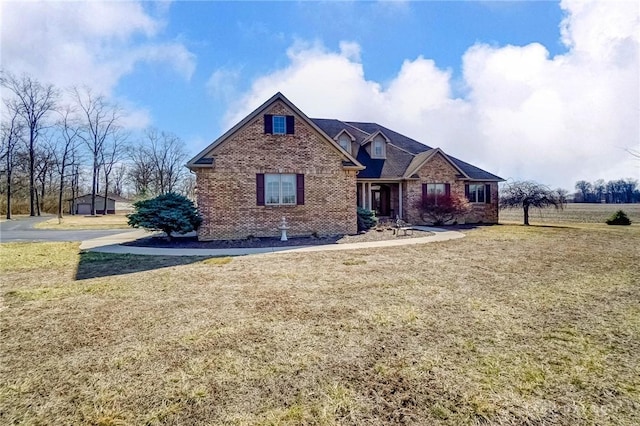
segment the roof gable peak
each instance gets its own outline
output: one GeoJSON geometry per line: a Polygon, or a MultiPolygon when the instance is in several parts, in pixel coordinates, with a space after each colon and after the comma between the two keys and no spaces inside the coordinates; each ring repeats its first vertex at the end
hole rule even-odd
{"type": "Polygon", "coordinates": [[[346,157],[346,161],[352,164],[359,169],[365,169],[352,155],[343,151],[336,142],[319,127],[305,114],[298,108],[284,95],[279,91],[270,98],[204,149],[189,161],[186,165],[189,169],[205,166],[212,166],[212,162],[202,163],[203,158],[215,148],[228,139],[239,130],[259,116],[264,114],[273,104],[279,101],[283,103],[289,110],[317,132],[337,150],[346,157]]]}

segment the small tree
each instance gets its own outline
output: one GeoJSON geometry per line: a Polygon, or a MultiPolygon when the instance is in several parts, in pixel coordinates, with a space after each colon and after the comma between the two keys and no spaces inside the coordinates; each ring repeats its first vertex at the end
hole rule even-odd
{"type": "Polygon", "coordinates": [[[375,216],[375,212],[358,206],[357,211],[357,223],[359,232],[368,230],[377,224],[377,219],[375,216]]]}
{"type": "Polygon", "coordinates": [[[547,186],[531,181],[515,181],[506,184],[501,190],[499,205],[501,209],[510,208],[522,208],[524,213],[524,225],[529,225],[529,210],[531,207],[542,208],[553,206],[557,209],[563,209],[565,202],[565,198],[563,194],[556,190],[550,190],[547,186]]]}
{"type": "Polygon", "coordinates": [[[466,198],[455,193],[445,194],[438,194],[428,193],[416,202],[413,206],[419,211],[421,218],[424,222],[431,222],[435,225],[443,225],[454,221],[459,217],[467,213],[470,209],[470,204],[466,198]]]}
{"type": "Polygon", "coordinates": [[[166,193],[155,198],[134,203],[135,212],[127,216],[129,225],[135,228],[141,227],[148,230],[155,231],[163,231],[171,241],[173,233],[184,234],[196,230],[200,226],[202,219],[199,215],[192,201],[183,196],[173,193],[166,193]]]}
{"type": "Polygon", "coordinates": [[[606,224],[609,225],[631,225],[631,221],[623,210],[618,210],[618,211],[611,216],[611,217],[606,220],[606,224]]]}

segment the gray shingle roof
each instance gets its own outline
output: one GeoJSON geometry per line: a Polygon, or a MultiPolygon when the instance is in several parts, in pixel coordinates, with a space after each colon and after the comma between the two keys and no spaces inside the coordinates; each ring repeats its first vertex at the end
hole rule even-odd
{"type": "MultiPolygon", "coordinates": [[[[379,178],[396,179],[402,177],[414,159],[416,155],[431,150],[432,148],[420,142],[398,133],[376,123],[346,122],[334,119],[318,119],[312,118],[311,120],[330,137],[334,138],[343,130],[347,130],[355,139],[360,146],[364,145],[367,138],[380,130],[389,140],[386,152],[386,159],[372,159],[364,148],[359,149],[356,155],[356,159],[367,168],[358,173],[358,178],[379,178]]],[[[446,156],[471,179],[477,180],[502,181],[503,179],[484,170],[451,156],[446,156]]]]}

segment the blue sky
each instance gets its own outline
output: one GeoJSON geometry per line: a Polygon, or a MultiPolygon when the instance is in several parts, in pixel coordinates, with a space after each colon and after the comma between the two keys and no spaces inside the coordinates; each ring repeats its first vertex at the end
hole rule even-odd
{"type": "Polygon", "coordinates": [[[2,67],[15,72],[28,72],[62,87],[84,84],[110,96],[130,112],[126,125],[136,131],[149,125],[178,134],[195,154],[276,91],[281,91],[310,116],[377,122],[509,179],[531,179],[571,189],[576,179],[639,177],[638,164],[625,152],[625,148],[637,149],[640,142],[638,77],[639,7],[636,2],[585,2],[569,0],[524,2],[447,1],[437,2],[287,2],[48,2],[40,3],[4,2],[2,6],[2,67]]]}
{"type": "MultiPolygon", "coordinates": [[[[156,64],[140,64],[120,81],[114,92],[120,96],[131,98],[150,109],[156,126],[165,127],[185,137],[209,132],[213,137],[226,129],[220,127],[226,106],[224,97],[206,90],[206,84],[212,73],[220,69],[238,72],[238,77],[233,79],[234,92],[245,92],[257,77],[288,65],[287,49],[298,41],[319,41],[329,49],[337,50],[341,41],[352,41],[360,44],[364,78],[385,84],[397,74],[404,60],[422,56],[433,59],[440,68],[451,69],[455,78],[459,79],[462,56],[469,47],[478,42],[499,46],[511,44],[524,45],[534,42],[542,43],[553,56],[566,50],[560,42],[560,22],[564,14],[556,2],[417,2],[413,3],[377,2],[283,2],[175,2],[166,17],[167,25],[160,38],[169,41],[178,39],[197,56],[197,66],[189,81],[177,79],[169,69],[157,69],[156,64]],[[202,126],[203,118],[213,116],[221,119],[202,126]],[[182,109],[174,105],[190,105],[182,109]]],[[[143,4],[153,14],[153,5],[143,4]]]]}

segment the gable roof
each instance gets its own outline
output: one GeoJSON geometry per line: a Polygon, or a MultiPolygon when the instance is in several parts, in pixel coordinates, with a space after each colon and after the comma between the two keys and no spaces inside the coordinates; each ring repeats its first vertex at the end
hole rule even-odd
{"type": "Polygon", "coordinates": [[[460,173],[461,177],[469,178],[469,176],[439,148],[435,148],[418,154],[414,157],[411,163],[407,168],[404,173],[404,177],[407,178],[412,176],[428,161],[435,156],[439,154],[446,161],[455,169],[460,173]]]}
{"type": "Polygon", "coordinates": [[[440,153],[455,169],[459,171],[463,179],[489,181],[502,181],[505,180],[484,170],[444,153],[441,149],[431,147],[376,123],[344,121],[333,119],[314,119],[310,119],[328,134],[337,135],[344,129],[348,130],[360,146],[366,145],[376,134],[381,133],[388,141],[385,159],[372,159],[365,149],[360,149],[357,154],[357,160],[367,168],[358,173],[358,178],[383,178],[390,179],[409,178],[433,155],[440,153]]]}
{"type": "Polygon", "coordinates": [[[323,129],[319,127],[281,93],[278,92],[238,123],[218,138],[189,161],[186,165],[191,170],[201,167],[211,167],[214,163],[213,158],[206,156],[209,152],[229,138],[247,124],[256,118],[264,114],[269,107],[276,102],[280,101],[286,105],[293,113],[297,115],[307,124],[320,134],[323,139],[324,139],[343,156],[343,167],[360,170],[364,169],[364,166],[357,161],[353,156],[343,150],[323,129]]]}

